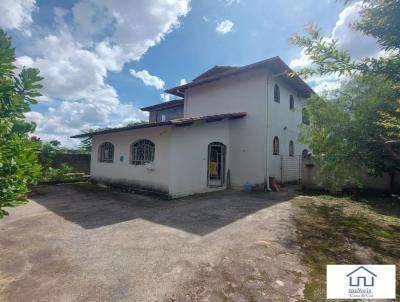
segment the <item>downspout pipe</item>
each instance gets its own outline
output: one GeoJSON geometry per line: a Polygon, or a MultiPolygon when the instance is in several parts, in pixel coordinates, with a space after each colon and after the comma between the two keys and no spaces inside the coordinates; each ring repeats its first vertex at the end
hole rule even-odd
{"type": "Polygon", "coordinates": [[[266,95],[266,138],[265,136],[266,141],[265,158],[265,191],[269,192],[272,191],[270,187],[269,180],[269,171],[268,167],[269,159],[268,153],[269,141],[269,83],[270,75],[267,70],[267,76],[266,95]]]}

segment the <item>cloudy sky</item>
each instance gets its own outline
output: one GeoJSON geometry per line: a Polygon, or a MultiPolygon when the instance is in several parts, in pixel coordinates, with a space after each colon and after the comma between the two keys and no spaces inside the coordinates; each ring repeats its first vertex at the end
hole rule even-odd
{"type": "MultiPolygon", "coordinates": [[[[367,55],[377,55],[379,51],[374,40],[351,31],[348,25],[357,19],[359,4],[355,3],[346,7],[334,0],[191,0],[87,0],[69,1],[1,0],[0,5],[0,27],[6,30],[12,38],[17,50],[17,67],[27,66],[39,68],[44,79],[43,96],[27,117],[38,124],[37,135],[45,140],[58,139],[71,148],[80,143],[68,137],[88,128],[125,125],[129,122],[146,119],[139,107],[170,100],[170,96],[163,94],[164,89],[189,81],[205,70],[215,65],[243,65],[278,55],[293,67],[305,66],[310,63],[302,50],[288,43],[288,38],[295,33],[302,33],[305,22],[315,22],[321,27],[327,39],[338,38],[340,46],[349,50],[357,59],[367,55]]],[[[335,77],[313,78],[309,83],[319,91],[336,85],[335,77]]]]}

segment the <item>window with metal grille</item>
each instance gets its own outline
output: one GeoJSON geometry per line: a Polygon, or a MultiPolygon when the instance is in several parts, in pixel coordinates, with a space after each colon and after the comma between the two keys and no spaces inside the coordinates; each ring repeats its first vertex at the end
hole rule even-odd
{"type": "Polygon", "coordinates": [[[293,95],[290,95],[290,110],[293,111],[294,111],[294,99],[293,95]]]}
{"type": "Polygon", "coordinates": [[[275,155],[279,155],[279,139],[276,135],[273,140],[273,154],[275,155]]]}
{"type": "Polygon", "coordinates": [[[99,148],[99,161],[102,162],[106,162],[111,163],[113,162],[114,154],[114,146],[113,144],[109,142],[104,142],[106,143],[102,143],[99,148]]]}
{"type": "Polygon", "coordinates": [[[151,141],[146,139],[142,139],[138,141],[137,141],[131,145],[131,163],[135,165],[143,165],[146,163],[152,162],[154,161],[155,149],[155,144],[151,141]]]}
{"type": "Polygon", "coordinates": [[[274,101],[278,103],[280,103],[280,89],[278,85],[276,83],[274,86],[274,101]]]}
{"type": "Polygon", "coordinates": [[[294,144],[292,140],[289,142],[289,156],[293,157],[294,155],[294,144]]]}

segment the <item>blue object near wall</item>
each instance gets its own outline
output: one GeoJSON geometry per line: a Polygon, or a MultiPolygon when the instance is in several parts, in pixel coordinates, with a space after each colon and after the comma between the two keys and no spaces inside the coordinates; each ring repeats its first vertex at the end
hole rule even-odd
{"type": "Polygon", "coordinates": [[[252,185],[250,184],[248,183],[250,182],[246,182],[243,186],[243,191],[248,193],[252,192],[252,185]]]}
{"type": "Polygon", "coordinates": [[[124,160],[124,156],[122,154],[120,157],[120,162],[123,162],[124,160]]]}

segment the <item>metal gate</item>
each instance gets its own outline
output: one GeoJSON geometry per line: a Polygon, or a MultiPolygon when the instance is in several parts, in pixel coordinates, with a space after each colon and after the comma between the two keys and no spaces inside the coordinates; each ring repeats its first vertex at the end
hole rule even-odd
{"type": "Polygon", "coordinates": [[[285,184],[301,184],[302,172],[302,156],[290,156],[282,155],[281,154],[280,159],[281,182],[281,183],[285,184]]]}

